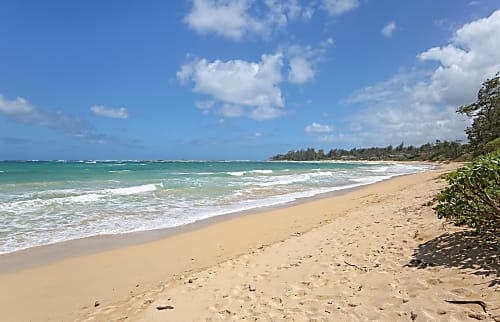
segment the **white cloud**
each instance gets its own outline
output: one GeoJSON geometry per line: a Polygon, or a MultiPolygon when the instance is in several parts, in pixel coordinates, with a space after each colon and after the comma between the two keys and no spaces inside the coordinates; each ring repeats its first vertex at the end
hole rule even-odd
{"type": "MultiPolygon", "coordinates": [[[[282,80],[281,72],[283,64],[282,53],[271,55],[262,55],[260,62],[251,62],[240,60],[230,60],[225,62],[220,60],[209,62],[205,59],[195,59],[184,64],[177,73],[177,77],[181,83],[185,84],[189,82],[193,83],[193,92],[209,95],[216,101],[231,105],[250,108],[249,117],[256,119],[270,119],[282,115],[281,109],[284,105],[284,101],[279,84],[282,80]],[[254,113],[257,109],[263,114],[254,113]]],[[[234,111],[234,107],[230,108],[234,111]]]]}
{"type": "Polygon", "coordinates": [[[248,0],[235,0],[231,1],[225,0],[193,0],[193,5],[192,9],[184,19],[184,22],[188,24],[190,28],[201,34],[213,33],[219,36],[230,38],[237,41],[247,34],[258,34],[266,32],[266,27],[264,22],[251,16],[248,11],[253,1],[248,0]]]}
{"type": "Polygon", "coordinates": [[[192,29],[201,34],[208,34],[212,33],[218,36],[228,38],[237,41],[249,36],[258,36],[266,38],[276,29],[280,29],[286,27],[290,21],[296,20],[300,18],[305,19],[312,15],[310,7],[302,8],[298,0],[264,0],[262,4],[259,2],[251,0],[192,0],[193,5],[190,12],[184,17],[183,21],[192,29]]]}
{"type": "Polygon", "coordinates": [[[249,116],[251,118],[258,121],[265,121],[274,119],[283,116],[290,114],[291,112],[287,111],[283,109],[269,106],[260,106],[250,111],[249,116]]]}
{"type": "Polygon", "coordinates": [[[312,63],[304,57],[292,57],[289,62],[290,66],[290,71],[288,76],[288,80],[293,83],[300,84],[304,83],[313,79],[314,79],[315,74],[312,63]]]}
{"type": "Polygon", "coordinates": [[[470,124],[470,120],[455,112],[458,107],[475,101],[477,93],[483,81],[494,76],[500,69],[500,52],[497,47],[500,36],[500,10],[487,17],[464,25],[458,29],[448,44],[430,49],[418,55],[420,61],[433,61],[438,64],[431,71],[415,70],[411,72],[402,72],[383,82],[366,87],[356,92],[347,99],[347,103],[365,106],[351,121],[361,124],[359,129],[353,129],[342,137],[329,135],[330,140],[342,140],[360,145],[376,145],[398,144],[403,141],[407,144],[422,144],[436,139],[445,140],[466,139],[464,129],[470,124]]]}
{"type": "Polygon", "coordinates": [[[225,117],[230,118],[234,118],[243,116],[245,111],[244,111],[243,107],[236,105],[226,104],[225,103],[221,109],[220,108],[220,113],[225,117]]]}
{"type": "Polygon", "coordinates": [[[302,8],[297,0],[264,0],[265,4],[269,11],[264,21],[266,21],[266,28],[272,28],[273,24],[279,28],[284,28],[288,23],[290,21],[298,19],[301,15],[302,8]]]}
{"type": "Polygon", "coordinates": [[[351,11],[355,9],[359,6],[359,0],[323,0],[321,6],[326,12],[332,16],[338,16],[347,12],[351,11]]]}
{"type": "Polygon", "coordinates": [[[359,7],[359,0],[328,0],[312,1],[303,4],[298,0],[191,0],[192,6],[183,20],[191,29],[202,35],[213,34],[217,36],[237,41],[247,38],[256,37],[268,38],[277,31],[285,29],[291,22],[311,20],[317,9],[322,9],[332,16],[338,16],[359,7]]]}
{"type": "Polygon", "coordinates": [[[391,38],[393,34],[396,29],[396,23],[393,21],[389,23],[381,30],[382,35],[388,38],[391,38]]]}
{"type": "Polygon", "coordinates": [[[305,127],[305,132],[310,133],[323,133],[332,132],[333,130],[333,128],[331,126],[327,125],[322,125],[318,123],[314,122],[312,124],[305,127]]]}
{"type": "Polygon", "coordinates": [[[332,46],[334,42],[332,38],[328,38],[328,39],[320,43],[319,47],[315,48],[308,46],[292,45],[287,47],[285,51],[286,58],[288,59],[289,66],[288,81],[295,84],[302,84],[314,80],[317,70],[317,66],[323,58],[326,52],[328,47],[332,46]]]}
{"type": "Polygon", "coordinates": [[[118,108],[109,107],[101,105],[95,105],[91,107],[90,108],[91,112],[95,114],[96,115],[109,118],[120,119],[127,119],[129,116],[128,111],[127,109],[122,107],[118,108]]]}
{"type": "Polygon", "coordinates": [[[430,81],[422,85],[417,92],[421,99],[431,99],[436,102],[448,104],[465,104],[473,100],[482,82],[487,78],[491,77],[500,70],[500,52],[499,48],[500,32],[500,10],[496,10],[491,16],[466,24],[456,31],[450,43],[445,46],[432,48],[418,55],[419,59],[423,61],[435,61],[440,64],[434,71],[430,81]]]}
{"type": "Polygon", "coordinates": [[[13,117],[17,116],[28,115],[36,113],[35,109],[28,101],[23,98],[19,97],[12,101],[7,99],[0,93],[0,112],[9,116],[13,117]]]}

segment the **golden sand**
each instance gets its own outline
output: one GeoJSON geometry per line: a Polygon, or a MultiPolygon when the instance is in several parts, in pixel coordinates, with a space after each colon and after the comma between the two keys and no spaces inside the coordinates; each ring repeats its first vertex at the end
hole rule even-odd
{"type": "Polygon", "coordinates": [[[0,321],[202,321],[206,320],[317,321],[469,321],[474,318],[489,321],[500,318],[499,249],[490,245],[479,245],[465,234],[463,230],[449,227],[445,230],[430,207],[424,205],[446,184],[439,176],[457,165],[450,164],[438,170],[396,178],[369,186],[347,194],[253,215],[242,216],[152,242],[72,258],[0,275],[0,321]],[[486,314],[479,302],[465,304],[449,303],[444,300],[478,300],[488,306],[486,314]]]}

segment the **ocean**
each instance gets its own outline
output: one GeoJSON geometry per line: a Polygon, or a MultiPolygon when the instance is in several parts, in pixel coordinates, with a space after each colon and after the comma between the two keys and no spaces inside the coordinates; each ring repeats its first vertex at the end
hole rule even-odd
{"type": "Polygon", "coordinates": [[[248,161],[232,162],[191,161],[0,161],[0,255],[23,249],[86,237],[142,231],[181,226],[211,217],[243,211],[249,211],[264,207],[282,205],[302,199],[370,184],[395,176],[425,171],[433,166],[426,165],[387,163],[283,162],[254,162],[248,161]]]}

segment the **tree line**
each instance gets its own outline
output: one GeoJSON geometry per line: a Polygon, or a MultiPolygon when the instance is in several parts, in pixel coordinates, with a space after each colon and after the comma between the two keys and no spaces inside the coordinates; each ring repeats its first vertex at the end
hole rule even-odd
{"type": "Polygon", "coordinates": [[[391,145],[384,147],[354,148],[349,150],[334,148],[326,153],[321,148],[317,151],[313,148],[303,149],[295,151],[290,151],[285,154],[278,154],[270,158],[274,161],[310,161],[333,160],[393,160],[397,161],[416,160],[416,161],[423,160],[435,161],[465,158],[468,157],[469,149],[468,145],[462,144],[458,141],[443,141],[437,140],[433,143],[427,143],[420,146],[414,146],[412,145],[406,146],[402,143],[395,147],[391,145]]]}

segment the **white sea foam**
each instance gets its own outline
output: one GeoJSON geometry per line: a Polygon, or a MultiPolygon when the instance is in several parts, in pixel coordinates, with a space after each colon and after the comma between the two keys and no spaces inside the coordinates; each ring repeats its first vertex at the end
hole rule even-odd
{"type": "Polygon", "coordinates": [[[249,172],[264,174],[269,174],[273,173],[273,170],[253,170],[249,172]]]}
{"type": "Polygon", "coordinates": [[[115,195],[130,195],[148,192],[154,191],[158,188],[156,184],[147,184],[145,185],[135,186],[123,188],[119,188],[109,189],[103,190],[107,193],[115,195]]]}
{"type": "Polygon", "coordinates": [[[251,183],[251,184],[263,187],[266,187],[282,185],[289,185],[293,183],[297,183],[309,181],[311,177],[311,174],[300,174],[298,175],[287,175],[275,178],[276,177],[270,178],[270,180],[266,182],[259,182],[251,183]]]}
{"type": "Polygon", "coordinates": [[[246,173],[248,172],[245,171],[240,171],[236,172],[228,172],[229,175],[234,176],[242,176],[246,173]]]}
{"type": "Polygon", "coordinates": [[[214,172],[172,172],[167,169],[164,173],[165,186],[161,183],[154,183],[156,178],[138,185],[137,181],[126,182],[119,174],[112,178],[96,181],[69,182],[60,185],[58,189],[51,185],[49,190],[43,190],[43,185],[21,193],[9,192],[0,202],[0,217],[0,227],[5,228],[9,237],[0,239],[0,253],[67,240],[103,234],[119,234],[134,231],[149,230],[183,225],[207,218],[242,211],[247,211],[263,207],[280,205],[321,194],[362,186],[403,174],[424,171],[432,166],[422,166],[391,164],[371,165],[353,169],[347,168],[331,168],[314,165],[314,169],[287,169],[273,170],[262,168],[254,170],[226,172],[222,169],[213,168],[214,172]],[[175,174],[179,177],[168,177],[175,174]]]}
{"type": "Polygon", "coordinates": [[[247,171],[238,171],[228,172],[229,175],[234,176],[243,176],[243,175],[256,173],[257,174],[272,174],[273,172],[273,170],[251,170],[247,171]]]}
{"type": "Polygon", "coordinates": [[[373,169],[368,169],[366,170],[370,172],[381,173],[386,172],[389,168],[388,166],[384,166],[379,168],[373,169]]]}

